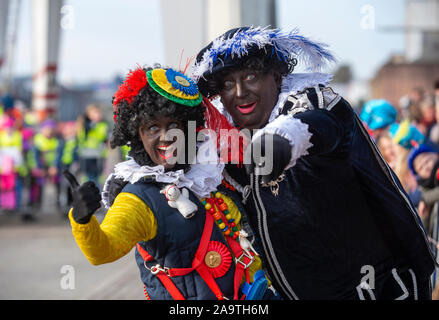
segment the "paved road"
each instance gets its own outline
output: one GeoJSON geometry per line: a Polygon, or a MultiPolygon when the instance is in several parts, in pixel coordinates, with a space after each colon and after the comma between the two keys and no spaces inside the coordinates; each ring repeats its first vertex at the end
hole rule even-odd
{"type": "Polygon", "coordinates": [[[118,261],[106,265],[94,266],[89,263],[77,246],[71,233],[69,221],[58,214],[38,214],[36,222],[23,223],[17,214],[8,214],[0,213],[0,299],[97,299],[144,299],[143,286],[140,280],[139,272],[134,260],[134,250],[118,261]],[[66,275],[71,281],[66,281],[66,275]],[[69,276],[74,275],[74,279],[69,276]]]}

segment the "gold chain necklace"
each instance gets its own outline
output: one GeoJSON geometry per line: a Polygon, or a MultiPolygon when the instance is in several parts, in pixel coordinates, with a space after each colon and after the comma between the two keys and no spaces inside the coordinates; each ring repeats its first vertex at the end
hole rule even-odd
{"type": "Polygon", "coordinates": [[[285,173],[282,173],[275,181],[273,180],[267,183],[265,183],[261,181],[261,186],[264,187],[270,187],[270,189],[272,193],[274,196],[278,196],[279,190],[279,184],[277,184],[285,179],[285,173]]]}

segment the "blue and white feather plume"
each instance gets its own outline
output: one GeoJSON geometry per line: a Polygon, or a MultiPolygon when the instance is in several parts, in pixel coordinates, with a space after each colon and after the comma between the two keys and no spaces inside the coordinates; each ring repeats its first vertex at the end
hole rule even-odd
{"type": "Polygon", "coordinates": [[[316,72],[320,71],[329,64],[337,61],[328,49],[326,44],[312,41],[305,37],[299,34],[298,29],[294,29],[290,31],[283,31],[279,29],[271,29],[259,27],[242,28],[230,37],[224,35],[213,40],[211,46],[203,54],[201,58],[194,66],[193,75],[194,79],[197,80],[208,72],[212,72],[213,66],[227,58],[241,58],[249,54],[249,49],[257,48],[261,50],[266,50],[266,53],[274,56],[281,61],[286,61],[292,57],[296,58],[305,67],[305,71],[316,72]]]}

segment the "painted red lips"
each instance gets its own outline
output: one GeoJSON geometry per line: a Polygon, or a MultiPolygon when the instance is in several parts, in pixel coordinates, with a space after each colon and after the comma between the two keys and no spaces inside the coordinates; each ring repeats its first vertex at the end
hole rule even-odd
{"type": "Polygon", "coordinates": [[[161,145],[157,146],[157,151],[160,157],[166,160],[172,157],[175,150],[175,148],[174,144],[170,144],[172,145],[161,145]]]}
{"type": "Polygon", "coordinates": [[[240,105],[235,107],[243,114],[248,114],[252,112],[255,108],[257,104],[257,102],[252,102],[252,103],[240,105]]]}

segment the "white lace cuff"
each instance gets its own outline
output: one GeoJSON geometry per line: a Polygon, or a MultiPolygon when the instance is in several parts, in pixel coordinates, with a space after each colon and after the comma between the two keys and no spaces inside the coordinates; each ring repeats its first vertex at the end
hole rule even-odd
{"type": "Polygon", "coordinates": [[[266,133],[271,134],[276,134],[281,136],[289,141],[292,148],[291,153],[292,154],[290,162],[285,169],[289,169],[295,165],[297,159],[302,156],[308,155],[308,149],[314,145],[310,141],[312,134],[308,130],[308,125],[298,119],[288,115],[280,115],[280,116],[268,124],[263,128],[257,131],[252,140],[253,141],[259,137],[266,133]]]}

